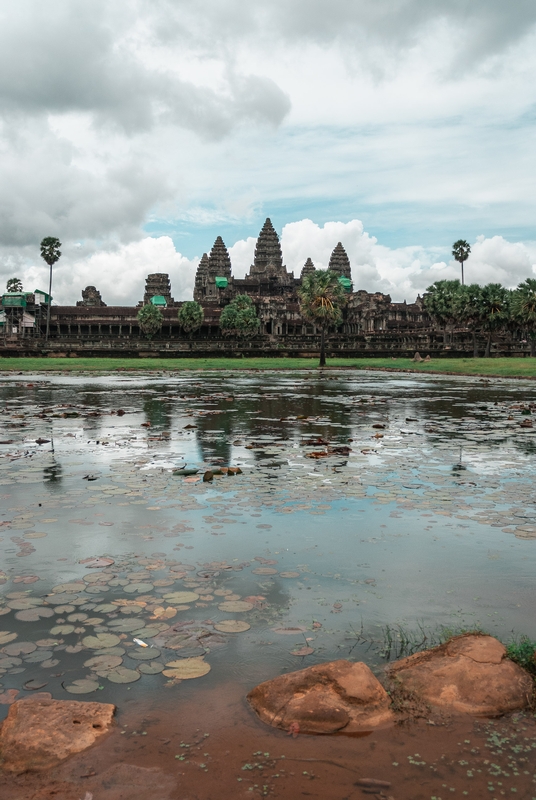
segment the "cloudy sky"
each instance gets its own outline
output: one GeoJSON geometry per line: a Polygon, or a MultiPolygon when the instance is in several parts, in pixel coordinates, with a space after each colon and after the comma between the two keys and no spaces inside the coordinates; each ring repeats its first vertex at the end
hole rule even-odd
{"type": "Polygon", "coordinates": [[[19,0],[0,5],[0,282],[18,275],[28,289],[47,286],[47,270],[39,255],[39,243],[44,236],[57,236],[63,242],[62,257],[54,269],[54,299],[74,304],[86,284],[95,284],[108,304],[129,304],[141,299],[147,272],[170,272],[175,298],[190,299],[196,263],[220,233],[231,251],[235,276],[243,276],[252,260],[255,238],[267,215],[280,233],[287,267],[297,273],[308,256],[324,267],[337,240],[343,242],[351,258],[355,287],[388,292],[395,300],[410,299],[436,279],[459,276],[450,254],[453,240],[466,238],[473,250],[466,267],[466,280],[514,285],[536,271],[536,136],[536,3],[532,0],[290,0],[19,0]]]}

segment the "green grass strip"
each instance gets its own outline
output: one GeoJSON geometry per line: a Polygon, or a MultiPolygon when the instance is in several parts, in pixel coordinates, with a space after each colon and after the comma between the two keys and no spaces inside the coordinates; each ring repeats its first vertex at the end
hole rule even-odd
{"type": "MultiPolygon", "coordinates": [[[[25,373],[46,372],[112,372],[117,370],[134,371],[217,370],[281,370],[318,369],[318,359],[300,358],[121,358],[99,358],[6,357],[0,359],[0,372],[21,372],[25,373]]],[[[536,358],[455,358],[443,358],[417,364],[406,358],[328,358],[327,369],[339,368],[352,369],[379,369],[397,371],[410,371],[418,373],[432,373],[514,378],[536,378],[536,358]]]]}

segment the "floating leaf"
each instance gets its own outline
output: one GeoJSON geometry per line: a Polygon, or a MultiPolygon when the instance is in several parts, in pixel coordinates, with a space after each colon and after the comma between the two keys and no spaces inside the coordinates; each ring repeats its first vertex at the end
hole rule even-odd
{"type": "Polygon", "coordinates": [[[251,571],[253,574],[262,575],[274,575],[278,574],[276,570],[272,568],[266,567],[260,567],[251,571]]]}
{"type": "Polygon", "coordinates": [[[128,632],[139,629],[143,627],[143,623],[138,619],[117,619],[113,620],[110,620],[108,624],[114,631],[124,632],[128,632]]]}
{"type": "Polygon", "coordinates": [[[67,593],[76,592],[80,592],[84,590],[86,585],[82,581],[74,582],[60,584],[52,588],[52,593],[62,593],[69,592],[67,593]]]}
{"type": "Polygon", "coordinates": [[[32,679],[23,684],[23,688],[27,690],[35,691],[45,687],[48,683],[38,681],[37,679],[32,679]]]}
{"type": "Polygon", "coordinates": [[[248,611],[254,608],[253,604],[243,601],[228,601],[222,603],[218,605],[218,609],[222,611],[231,612],[243,612],[248,611]]]}
{"type": "Polygon", "coordinates": [[[166,594],[165,593],[164,597],[167,602],[171,604],[181,604],[193,602],[199,599],[200,595],[195,592],[187,591],[180,591],[172,593],[166,594]]]}
{"type": "Polygon", "coordinates": [[[49,630],[52,635],[67,635],[75,631],[75,626],[70,624],[63,624],[61,625],[56,625],[49,630]]]}
{"type": "Polygon", "coordinates": [[[56,666],[60,663],[58,659],[52,658],[41,662],[41,667],[44,668],[51,668],[56,666]]]}
{"type": "Polygon", "coordinates": [[[219,631],[229,633],[242,632],[250,629],[251,625],[244,621],[230,619],[228,620],[223,620],[219,622],[214,625],[215,629],[219,631]]]}
{"type": "Polygon", "coordinates": [[[165,607],[159,606],[154,608],[150,619],[169,619],[173,617],[177,614],[177,609],[172,607],[165,607]]]}
{"type": "Polygon", "coordinates": [[[68,692],[72,694],[86,694],[94,692],[99,689],[99,682],[89,679],[79,679],[68,685],[62,684],[63,688],[68,692]]]}
{"type": "Polygon", "coordinates": [[[281,572],[280,571],[279,576],[283,578],[296,578],[300,577],[300,572],[287,571],[285,572],[281,572]]]}
{"type": "Polygon", "coordinates": [[[152,675],[161,673],[164,669],[164,665],[159,662],[152,661],[150,662],[142,662],[137,668],[140,673],[152,675]]]}
{"type": "Polygon", "coordinates": [[[273,632],[277,634],[290,635],[304,632],[308,629],[302,626],[296,626],[294,627],[277,627],[272,629],[273,632]]]}
{"type": "Polygon", "coordinates": [[[47,618],[54,615],[54,610],[44,606],[31,608],[25,610],[17,611],[15,614],[15,618],[22,621],[31,622],[37,621],[42,618],[47,618]]]}
{"type": "Polygon", "coordinates": [[[185,658],[187,659],[173,661],[166,664],[166,669],[163,670],[163,674],[167,677],[179,679],[191,679],[201,677],[209,672],[211,668],[209,664],[204,661],[203,657],[185,658]]]}
{"type": "Polygon", "coordinates": [[[87,636],[82,640],[82,644],[89,649],[100,649],[112,647],[118,645],[120,642],[120,638],[114,634],[110,633],[98,633],[98,634],[87,636]]]}
{"type": "Polygon", "coordinates": [[[123,660],[121,656],[117,655],[96,655],[84,662],[84,666],[95,671],[102,671],[115,668],[121,665],[123,660]]]}
{"type": "Polygon", "coordinates": [[[0,631],[0,644],[6,644],[12,641],[17,638],[18,634],[16,633],[11,632],[7,631],[0,631]]]}
{"type": "Polygon", "coordinates": [[[48,650],[37,650],[29,654],[24,657],[24,661],[27,663],[40,663],[50,659],[53,655],[52,651],[48,650]]]}
{"type": "Polygon", "coordinates": [[[129,669],[125,667],[120,667],[111,671],[106,675],[107,679],[114,683],[131,683],[139,680],[141,676],[140,673],[136,670],[129,669]]]}
{"type": "Polygon", "coordinates": [[[292,655],[299,656],[306,656],[311,654],[314,653],[314,649],[308,646],[303,646],[303,647],[290,651],[292,655]]]}
{"type": "Polygon", "coordinates": [[[31,608],[41,606],[43,602],[41,598],[27,596],[23,597],[14,599],[8,601],[7,606],[12,609],[17,610],[22,610],[31,608]]]}
{"type": "Polygon", "coordinates": [[[107,557],[92,557],[94,558],[89,558],[79,561],[80,564],[84,564],[86,568],[101,568],[113,565],[115,562],[113,558],[107,557]]]}
{"type": "Polygon", "coordinates": [[[135,648],[130,648],[127,653],[129,657],[136,660],[147,661],[157,658],[160,654],[159,650],[153,647],[147,647],[145,648],[140,646],[135,648]]]}
{"type": "Polygon", "coordinates": [[[2,648],[2,652],[10,656],[18,656],[22,654],[26,655],[35,651],[37,646],[32,642],[16,642],[18,643],[9,644],[2,648]]]}
{"type": "Polygon", "coordinates": [[[153,584],[149,583],[141,583],[130,583],[124,587],[124,591],[128,593],[132,593],[145,594],[153,590],[153,584]]]}

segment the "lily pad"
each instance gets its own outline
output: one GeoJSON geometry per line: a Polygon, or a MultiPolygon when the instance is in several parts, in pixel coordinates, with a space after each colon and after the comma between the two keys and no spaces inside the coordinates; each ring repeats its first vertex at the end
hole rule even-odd
{"type": "Polygon", "coordinates": [[[131,583],[126,586],[122,588],[125,592],[130,593],[145,594],[153,590],[153,584],[149,583],[131,583]]]}
{"type": "Polygon", "coordinates": [[[94,557],[81,560],[79,563],[84,564],[86,568],[101,568],[113,565],[115,562],[113,558],[107,557],[94,557]]]}
{"type": "Polygon", "coordinates": [[[145,661],[153,660],[159,656],[160,652],[157,648],[151,647],[144,648],[140,646],[134,648],[130,648],[127,653],[129,657],[136,660],[145,661]]]}
{"type": "Polygon", "coordinates": [[[102,671],[116,668],[121,665],[123,660],[121,656],[117,655],[96,655],[84,662],[84,666],[95,671],[102,671]]]}
{"type": "Polygon", "coordinates": [[[262,575],[274,575],[278,574],[278,571],[272,568],[268,567],[260,567],[251,571],[253,574],[262,575]]]}
{"type": "Polygon", "coordinates": [[[243,612],[248,611],[254,608],[253,604],[243,601],[228,601],[222,603],[218,605],[218,610],[234,613],[243,612]]]}
{"type": "Polygon", "coordinates": [[[131,683],[139,680],[141,676],[139,672],[136,670],[129,669],[125,667],[119,667],[116,669],[111,671],[106,675],[107,679],[114,683],[131,683]]]}
{"type": "Polygon", "coordinates": [[[32,642],[16,642],[18,643],[9,644],[2,648],[2,652],[9,656],[13,656],[26,655],[33,652],[38,647],[32,642]]]}
{"type": "Polygon", "coordinates": [[[17,638],[18,634],[13,632],[5,631],[0,631],[0,644],[6,644],[12,641],[17,638]]]}
{"type": "Polygon", "coordinates": [[[98,633],[98,634],[87,636],[82,640],[82,644],[89,649],[102,649],[116,646],[121,642],[120,638],[114,634],[110,633],[98,633]]]}
{"type": "Polygon", "coordinates": [[[75,626],[70,624],[63,624],[54,626],[50,630],[51,635],[67,635],[75,631],[75,626]]]}
{"type": "Polygon", "coordinates": [[[296,578],[300,577],[300,573],[299,572],[289,571],[284,571],[286,572],[281,572],[280,571],[279,576],[283,578],[296,578]]]}
{"type": "Polygon", "coordinates": [[[22,621],[31,622],[37,621],[42,618],[47,618],[54,615],[54,610],[45,606],[40,606],[42,607],[31,608],[15,612],[15,618],[22,621]]]}
{"type": "Polygon", "coordinates": [[[204,661],[203,657],[196,657],[173,661],[166,664],[166,669],[161,673],[167,677],[179,679],[192,679],[201,677],[208,673],[211,669],[210,664],[204,661]]]}
{"type": "Polygon", "coordinates": [[[215,629],[222,632],[231,633],[243,632],[250,629],[251,626],[247,622],[239,620],[227,619],[229,620],[223,620],[219,622],[214,625],[215,629]]]}
{"type": "Polygon", "coordinates": [[[62,684],[64,689],[71,694],[86,694],[94,692],[99,689],[99,682],[89,679],[79,679],[68,685],[62,684]]]}
{"type": "Polygon", "coordinates": [[[143,627],[143,625],[139,619],[118,619],[114,620],[109,620],[108,626],[115,631],[124,632],[128,632],[139,629],[143,627]]]}
{"type": "Polygon", "coordinates": [[[273,632],[278,634],[285,635],[294,635],[298,633],[306,632],[307,628],[300,626],[295,626],[293,627],[277,627],[272,629],[273,632]]]}
{"type": "Polygon", "coordinates": [[[39,606],[41,606],[43,602],[41,598],[31,597],[28,596],[15,599],[9,600],[7,604],[8,607],[14,610],[21,610],[33,608],[39,606]]]}
{"type": "Polygon", "coordinates": [[[304,646],[291,651],[290,651],[292,655],[299,656],[306,656],[311,654],[314,653],[314,648],[308,647],[309,646],[304,646]]]}
{"type": "Polygon", "coordinates": [[[140,673],[145,674],[152,675],[161,673],[165,667],[162,663],[155,661],[151,661],[149,662],[142,662],[137,668],[140,673]]]}
{"type": "Polygon", "coordinates": [[[169,593],[164,595],[165,600],[170,604],[181,604],[190,603],[195,601],[199,599],[200,595],[195,592],[185,591],[181,591],[177,592],[169,593]]]}

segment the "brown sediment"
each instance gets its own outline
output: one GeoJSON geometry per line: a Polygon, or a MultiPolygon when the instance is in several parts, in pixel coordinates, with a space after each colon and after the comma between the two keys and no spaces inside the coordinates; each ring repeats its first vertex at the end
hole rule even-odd
{"type": "Polygon", "coordinates": [[[115,729],[103,743],[70,758],[50,773],[29,773],[16,777],[0,774],[0,798],[9,800],[83,800],[88,792],[96,800],[219,800],[268,797],[280,800],[302,796],[315,800],[337,800],[372,796],[405,800],[428,800],[432,797],[498,798],[508,795],[526,799],[536,796],[534,769],[536,761],[536,720],[528,711],[496,720],[431,716],[362,737],[336,736],[289,736],[264,724],[246,707],[244,687],[234,683],[189,695],[183,685],[172,686],[163,700],[127,703],[119,709],[115,729]],[[381,786],[374,781],[390,783],[390,787],[381,786]]]}

